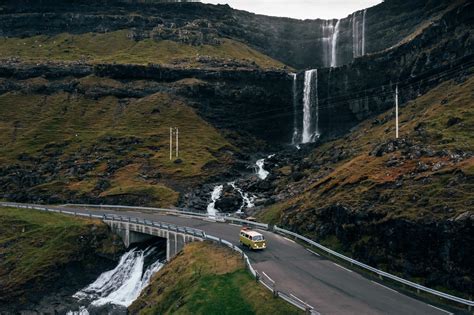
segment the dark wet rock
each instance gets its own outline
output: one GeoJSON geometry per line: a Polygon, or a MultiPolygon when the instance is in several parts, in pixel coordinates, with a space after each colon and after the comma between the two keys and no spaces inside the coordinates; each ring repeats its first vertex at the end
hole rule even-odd
{"type": "Polygon", "coordinates": [[[446,125],[448,128],[455,125],[459,124],[462,120],[461,118],[457,117],[450,117],[448,120],[446,125]]]}

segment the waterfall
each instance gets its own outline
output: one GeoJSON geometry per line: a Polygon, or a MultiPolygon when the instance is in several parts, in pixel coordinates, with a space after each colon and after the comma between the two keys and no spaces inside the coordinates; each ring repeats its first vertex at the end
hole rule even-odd
{"type": "Polygon", "coordinates": [[[331,39],[331,67],[336,67],[337,65],[337,41],[339,34],[340,20],[337,20],[336,24],[333,30],[333,33],[331,39]]]}
{"type": "Polygon", "coordinates": [[[363,12],[359,11],[354,13],[351,18],[352,20],[352,29],[353,51],[353,56],[354,58],[365,55],[366,50],[365,45],[366,47],[366,41],[365,37],[366,33],[366,16],[367,8],[363,12]],[[360,19],[362,15],[362,20],[360,19]]]}
{"type": "Polygon", "coordinates": [[[256,165],[257,175],[261,180],[265,180],[269,174],[269,172],[265,170],[263,166],[264,166],[264,159],[260,159],[256,161],[256,165]]]}
{"type": "Polygon", "coordinates": [[[298,135],[297,116],[297,106],[298,108],[297,99],[297,75],[296,73],[292,73],[293,81],[292,87],[293,105],[293,123],[294,127],[293,129],[292,144],[296,144],[297,142],[298,135]]]}
{"type": "Polygon", "coordinates": [[[243,200],[242,204],[237,213],[242,213],[242,210],[245,208],[251,208],[255,206],[253,202],[255,198],[254,196],[250,196],[249,198],[249,194],[245,192],[245,193],[238,187],[236,186],[235,182],[233,182],[227,183],[232,186],[234,190],[236,190],[241,196],[243,200]]]}
{"type": "Polygon", "coordinates": [[[223,189],[223,185],[219,185],[215,186],[211,194],[211,203],[208,204],[207,209],[208,216],[215,217],[217,212],[218,212],[215,208],[215,204],[217,200],[221,197],[223,189]]]}
{"type": "Polygon", "coordinates": [[[367,10],[366,8],[363,12],[362,32],[362,55],[365,55],[365,42],[366,24],[366,14],[367,10]]]}
{"type": "Polygon", "coordinates": [[[353,58],[355,58],[359,56],[359,50],[358,31],[359,27],[358,26],[357,16],[358,12],[355,12],[352,16],[352,30],[353,50],[353,58]]]}
{"type": "Polygon", "coordinates": [[[303,124],[302,143],[306,143],[313,142],[316,135],[318,135],[319,112],[319,104],[317,96],[317,87],[318,83],[317,76],[317,69],[305,71],[303,103],[303,124]],[[316,110],[315,112],[316,116],[313,120],[313,111],[312,105],[313,94],[316,95],[316,110]],[[313,77],[315,77],[315,93],[313,91],[313,77]],[[315,120],[314,126],[312,121],[315,120]]]}
{"type": "MultiPolygon", "coordinates": [[[[141,292],[149,283],[153,274],[157,272],[163,267],[163,263],[155,257],[157,254],[157,247],[150,247],[144,250],[137,249],[135,248],[125,253],[121,258],[117,266],[112,270],[103,273],[91,284],[72,296],[82,302],[86,301],[90,307],[95,308],[110,305],[114,305],[124,307],[128,307],[137,299],[141,292]],[[146,268],[145,260],[152,258],[157,259],[146,268]]],[[[81,307],[80,311],[71,311],[67,314],[89,314],[87,308],[81,307]]]]}

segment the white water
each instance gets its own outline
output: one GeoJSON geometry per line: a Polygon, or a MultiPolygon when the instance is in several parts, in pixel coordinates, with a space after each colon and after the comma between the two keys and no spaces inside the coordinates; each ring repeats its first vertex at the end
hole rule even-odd
{"type": "Polygon", "coordinates": [[[229,182],[228,184],[232,186],[241,196],[243,200],[243,202],[237,213],[242,213],[242,210],[246,208],[250,208],[254,207],[254,202],[253,204],[255,197],[253,196],[249,196],[249,194],[245,192],[243,192],[240,188],[236,186],[235,182],[229,182]]]}
{"type": "Polygon", "coordinates": [[[217,200],[221,197],[223,189],[223,185],[219,185],[215,186],[211,194],[211,203],[208,204],[207,209],[208,216],[215,217],[218,211],[217,210],[215,207],[215,204],[217,200]]]}
{"type": "Polygon", "coordinates": [[[293,81],[292,87],[293,105],[293,123],[294,127],[293,129],[292,144],[296,144],[297,142],[298,135],[297,116],[297,75],[296,73],[292,73],[293,81]]]}
{"type": "MultiPolygon", "coordinates": [[[[124,254],[121,258],[117,267],[112,270],[102,273],[95,282],[73,295],[73,296],[81,301],[85,300],[90,301],[90,305],[95,307],[102,306],[109,304],[127,307],[133,303],[138,297],[143,289],[148,285],[153,274],[160,270],[164,264],[157,260],[144,270],[145,259],[157,249],[151,248],[145,250],[133,249],[124,254]]],[[[88,313],[86,309],[81,308],[80,312],[69,312],[72,314],[87,315],[88,313]]]]}
{"type": "Polygon", "coordinates": [[[366,8],[363,12],[362,32],[362,55],[365,55],[365,42],[366,24],[366,14],[367,10],[366,8]]]}
{"type": "Polygon", "coordinates": [[[269,174],[269,172],[264,169],[264,159],[260,159],[256,161],[256,165],[257,175],[261,180],[265,180],[269,174]]]}
{"type": "Polygon", "coordinates": [[[353,51],[353,58],[359,57],[365,55],[366,49],[366,41],[365,37],[366,33],[366,14],[367,10],[359,11],[354,13],[351,18],[352,22],[352,29],[353,51]],[[361,17],[362,14],[362,19],[361,17]]]}
{"type": "Polygon", "coordinates": [[[303,94],[303,122],[302,143],[306,143],[313,142],[315,137],[318,133],[319,107],[317,96],[317,87],[318,83],[317,76],[317,69],[305,71],[304,89],[303,94]],[[314,83],[316,98],[315,102],[316,104],[316,119],[313,118],[313,91],[313,79],[315,76],[315,85],[314,83]],[[313,120],[315,120],[315,125],[313,125],[313,120]]]}
{"type": "Polygon", "coordinates": [[[65,314],[68,315],[89,315],[89,313],[87,309],[83,306],[81,306],[79,311],[69,311],[65,314]]]}
{"type": "Polygon", "coordinates": [[[337,65],[337,40],[339,35],[340,27],[340,20],[337,20],[337,21],[334,28],[333,29],[333,33],[331,37],[331,67],[336,67],[337,65]]]}

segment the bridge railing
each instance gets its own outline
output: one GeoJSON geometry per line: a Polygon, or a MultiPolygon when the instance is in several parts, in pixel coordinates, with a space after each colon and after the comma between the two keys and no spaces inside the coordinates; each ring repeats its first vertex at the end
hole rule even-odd
{"type": "MultiPolygon", "coordinates": [[[[101,217],[104,221],[105,220],[120,222],[133,223],[146,226],[177,232],[194,236],[206,239],[206,234],[204,231],[197,229],[184,226],[180,226],[168,223],[157,221],[153,221],[123,216],[109,215],[106,214],[101,217]]],[[[62,213],[66,213],[63,210],[62,213]]]]}
{"type": "Polygon", "coordinates": [[[5,206],[19,208],[30,209],[57,213],[83,217],[88,218],[94,218],[104,220],[132,223],[158,228],[175,232],[178,232],[206,239],[206,233],[203,231],[198,229],[161,222],[135,218],[124,216],[110,215],[106,214],[102,215],[93,214],[67,210],[63,209],[32,205],[11,203],[1,203],[0,206],[5,206]]]}
{"type": "Polygon", "coordinates": [[[474,306],[474,302],[472,301],[429,288],[383,271],[375,268],[351,258],[343,255],[320,244],[310,239],[296,233],[274,226],[273,230],[278,233],[292,237],[318,249],[328,254],[338,258],[351,264],[378,275],[380,279],[386,278],[414,289],[419,293],[422,291],[426,293],[467,306],[469,310],[474,306]]]}

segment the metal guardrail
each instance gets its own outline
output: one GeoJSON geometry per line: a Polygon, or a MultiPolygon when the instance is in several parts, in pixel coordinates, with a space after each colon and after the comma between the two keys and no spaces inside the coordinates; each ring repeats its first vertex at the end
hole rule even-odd
{"type": "Polygon", "coordinates": [[[0,206],[20,208],[37,210],[57,213],[83,217],[88,218],[94,218],[104,220],[132,223],[138,224],[151,227],[159,228],[175,232],[178,232],[198,237],[205,239],[207,234],[201,230],[184,226],[181,226],[163,222],[146,220],[144,219],[134,218],[125,216],[109,215],[105,214],[101,215],[92,214],[66,210],[58,208],[52,208],[41,206],[29,205],[25,204],[7,203],[0,203],[0,206]]]}
{"type": "Polygon", "coordinates": [[[468,306],[469,310],[474,306],[474,302],[472,301],[435,290],[399,277],[386,272],[375,268],[343,255],[320,244],[312,240],[293,232],[274,226],[273,230],[281,234],[285,234],[291,236],[319,249],[327,253],[336,257],[366,270],[372,272],[376,274],[380,277],[384,277],[410,287],[416,289],[418,293],[421,291],[446,299],[452,301],[468,306]]]}

